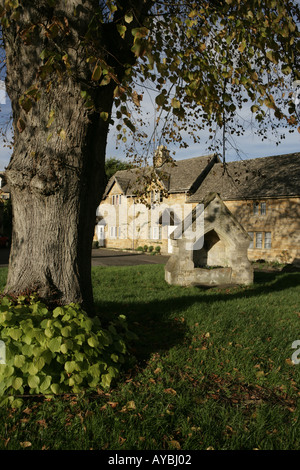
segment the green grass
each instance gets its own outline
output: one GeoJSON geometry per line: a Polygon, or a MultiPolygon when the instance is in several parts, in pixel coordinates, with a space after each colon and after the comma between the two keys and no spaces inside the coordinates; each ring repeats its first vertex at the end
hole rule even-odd
{"type": "MultiPolygon", "coordinates": [[[[96,306],[104,322],[115,315],[125,314],[131,329],[139,335],[139,341],[133,345],[132,352],[136,359],[117,381],[109,392],[81,397],[65,397],[48,400],[29,398],[20,410],[0,410],[0,449],[19,449],[27,445],[31,449],[103,449],[114,450],[167,449],[198,450],[210,448],[221,450],[237,449],[300,450],[299,417],[299,388],[300,366],[292,363],[292,343],[300,338],[299,323],[300,273],[256,272],[253,286],[243,288],[217,289],[184,288],[167,285],[164,280],[164,268],[160,265],[153,266],[93,268],[93,281],[96,306]]],[[[0,272],[0,289],[4,286],[7,271],[3,268],[0,272]]]]}

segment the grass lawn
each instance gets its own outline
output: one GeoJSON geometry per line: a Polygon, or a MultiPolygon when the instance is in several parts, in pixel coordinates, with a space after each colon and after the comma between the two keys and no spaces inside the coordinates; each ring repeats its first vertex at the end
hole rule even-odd
{"type": "MultiPolygon", "coordinates": [[[[0,409],[0,449],[58,449],[159,450],[166,449],[199,450],[211,448],[218,450],[300,450],[299,424],[300,366],[292,363],[292,343],[300,338],[299,324],[300,316],[300,272],[256,272],[254,285],[243,288],[217,289],[184,288],[167,285],[164,280],[164,266],[158,265],[133,267],[93,267],[93,282],[96,305],[104,322],[115,315],[126,314],[130,329],[139,335],[139,341],[133,344],[132,351],[136,359],[124,372],[108,393],[92,394],[81,397],[70,396],[51,399],[26,399],[22,408],[17,410],[0,409]]],[[[0,269],[0,289],[4,286],[7,271],[0,269]]]]}

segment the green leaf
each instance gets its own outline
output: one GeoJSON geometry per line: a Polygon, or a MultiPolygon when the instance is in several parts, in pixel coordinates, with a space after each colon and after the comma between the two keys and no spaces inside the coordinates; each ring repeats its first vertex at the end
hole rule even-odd
{"type": "MultiPolygon", "coordinates": [[[[65,310],[61,307],[56,307],[53,311],[53,317],[55,318],[59,316],[63,316],[65,314],[65,310]]],[[[86,92],[81,92],[81,96],[84,93],[88,93],[86,92]]]]}
{"type": "Polygon", "coordinates": [[[62,344],[60,350],[63,354],[67,354],[68,350],[68,348],[66,344],[64,344],[66,343],[62,344]]]}
{"type": "Polygon", "coordinates": [[[21,387],[23,383],[23,379],[19,377],[16,377],[13,382],[12,385],[15,390],[19,390],[21,387]]]}
{"type": "Polygon", "coordinates": [[[72,330],[70,326],[65,326],[67,327],[63,327],[61,330],[61,332],[62,336],[67,337],[71,336],[71,334],[72,330]]]}
{"type": "Polygon", "coordinates": [[[40,386],[40,391],[43,392],[44,392],[50,387],[51,381],[52,380],[51,376],[46,376],[44,380],[42,382],[40,386]]]}
{"type": "Polygon", "coordinates": [[[14,358],[14,366],[20,368],[22,368],[24,366],[26,359],[27,358],[23,355],[16,355],[14,358]]]}
{"type": "Polygon", "coordinates": [[[39,370],[37,366],[32,362],[29,366],[28,371],[28,372],[31,376],[35,376],[38,372],[39,370]]]}
{"type": "Polygon", "coordinates": [[[23,108],[26,113],[28,113],[31,109],[33,104],[31,100],[28,98],[24,98],[26,97],[22,98],[19,101],[20,106],[23,108]]]}
{"type": "Polygon", "coordinates": [[[99,345],[99,341],[94,336],[90,336],[92,337],[88,338],[88,342],[89,346],[94,347],[100,346],[99,345]]]}
{"type": "Polygon", "coordinates": [[[78,367],[76,362],[74,361],[67,361],[64,366],[65,369],[67,373],[71,373],[75,370],[78,370],[78,367]]]}
{"type": "Polygon", "coordinates": [[[35,389],[37,388],[40,383],[40,378],[38,376],[34,375],[29,375],[28,378],[28,384],[30,388],[35,389]]]}
{"type": "Polygon", "coordinates": [[[96,64],[96,65],[93,72],[92,76],[92,80],[94,81],[98,81],[100,78],[102,74],[102,69],[100,65],[96,64]]]}
{"type": "Polygon", "coordinates": [[[146,27],[142,27],[138,28],[133,28],[131,32],[135,39],[143,38],[143,37],[147,36],[147,35],[149,31],[146,27]]]}
{"type": "Polygon", "coordinates": [[[22,335],[22,333],[23,333],[21,329],[18,329],[10,328],[8,332],[8,335],[13,339],[17,341],[18,340],[19,340],[22,335]]]}
{"type": "Polygon", "coordinates": [[[61,393],[61,389],[59,385],[60,384],[51,384],[50,388],[51,390],[54,394],[58,394],[61,393]]]}
{"type": "Polygon", "coordinates": [[[59,338],[55,338],[51,339],[48,345],[49,348],[51,352],[58,352],[60,351],[61,343],[61,337],[57,337],[59,338]]]}
{"type": "Polygon", "coordinates": [[[107,121],[109,116],[110,115],[106,112],[101,112],[100,115],[101,119],[105,121],[107,121]]]}
{"type": "Polygon", "coordinates": [[[127,27],[124,25],[122,25],[118,24],[117,27],[117,29],[122,39],[124,39],[126,33],[127,27]]]}
{"type": "Polygon", "coordinates": [[[45,360],[42,356],[38,357],[34,360],[34,363],[36,367],[38,370],[38,371],[42,370],[44,366],[46,361],[45,360]]]}
{"type": "Polygon", "coordinates": [[[166,100],[166,95],[163,93],[162,93],[158,95],[155,100],[157,105],[159,106],[163,106],[166,100]]]}
{"type": "Polygon", "coordinates": [[[133,20],[133,14],[131,13],[126,13],[124,18],[126,23],[130,24],[133,20]]]}

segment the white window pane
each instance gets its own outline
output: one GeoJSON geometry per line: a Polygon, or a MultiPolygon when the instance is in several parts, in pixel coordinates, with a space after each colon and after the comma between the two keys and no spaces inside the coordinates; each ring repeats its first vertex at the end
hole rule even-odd
{"type": "Polygon", "coordinates": [[[265,235],[265,247],[266,249],[270,249],[272,245],[272,243],[271,232],[266,232],[265,235]]]}
{"type": "Polygon", "coordinates": [[[264,202],[262,203],[261,203],[260,207],[261,211],[261,215],[266,215],[266,203],[264,202]]]}
{"type": "Polygon", "coordinates": [[[262,248],[262,232],[256,232],[256,248],[262,248]]]}

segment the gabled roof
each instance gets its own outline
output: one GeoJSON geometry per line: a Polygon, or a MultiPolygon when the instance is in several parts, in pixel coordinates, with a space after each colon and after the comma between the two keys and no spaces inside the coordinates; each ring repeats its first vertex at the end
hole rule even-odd
{"type": "Polygon", "coordinates": [[[201,180],[205,177],[210,167],[215,163],[219,162],[218,156],[211,154],[209,155],[203,156],[182,160],[176,161],[175,165],[171,163],[165,163],[159,170],[164,176],[162,181],[166,181],[168,193],[193,191],[201,180]]]}
{"type": "MultiPolygon", "coordinates": [[[[169,193],[186,192],[193,192],[204,178],[215,163],[220,161],[216,155],[210,155],[202,156],[163,164],[160,168],[155,170],[159,179],[169,193]]],[[[108,183],[104,195],[105,198],[115,182],[117,182],[125,195],[133,195],[141,186],[145,180],[150,179],[151,174],[154,170],[151,166],[141,169],[138,168],[126,170],[121,170],[115,173],[108,183]]]]}
{"type": "Polygon", "coordinates": [[[223,200],[256,199],[295,196],[300,196],[300,153],[294,153],[285,155],[265,157],[227,163],[225,171],[222,163],[215,164],[200,186],[190,198],[188,202],[202,202],[209,192],[218,192],[223,200]]]}

